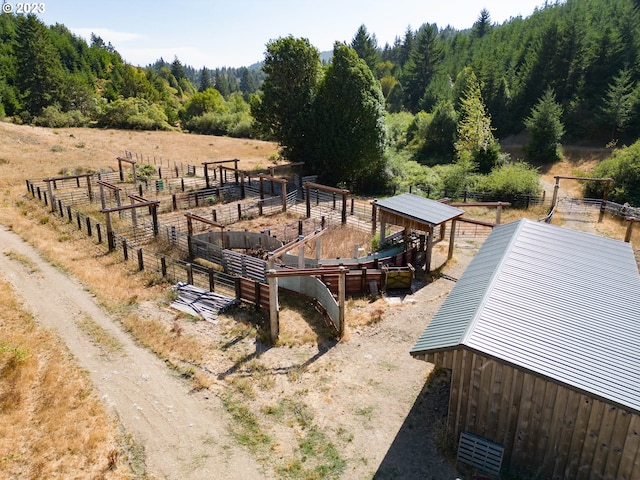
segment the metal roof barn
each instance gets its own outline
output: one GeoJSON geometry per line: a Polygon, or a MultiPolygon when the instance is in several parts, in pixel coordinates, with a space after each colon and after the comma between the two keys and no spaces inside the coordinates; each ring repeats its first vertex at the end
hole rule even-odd
{"type": "Polygon", "coordinates": [[[640,279],[632,248],[628,243],[529,220],[521,220],[495,228],[411,351],[412,355],[452,369],[452,385],[448,425],[457,438],[464,430],[505,445],[505,459],[511,467],[551,478],[571,478],[578,469],[589,469],[596,478],[615,471],[615,478],[640,478],[640,467],[634,459],[640,460],[640,358],[640,279]],[[564,446],[561,438],[568,434],[574,439],[564,446]]]}

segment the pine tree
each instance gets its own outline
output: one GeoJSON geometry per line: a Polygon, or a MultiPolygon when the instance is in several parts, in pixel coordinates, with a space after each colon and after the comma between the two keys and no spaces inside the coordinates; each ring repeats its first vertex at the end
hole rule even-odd
{"type": "Polygon", "coordinates": [[[618,75],[614,77],[605,95],[601,109],[601,115],[604,121],[611,125],[611,140],[614,140],[617,133],[623,132],[628,125],[633,115],[635,107],[638,103],[638,95],[635,88],[636,82],[632,81],[630,70],[626,68],[620,71],[618,75]]]}
{"type": "Polygon", "coordinates": [[[437,40],[437,29],[436,25],[426,24],[419,29],[414,42],[414,46],[407,62],[404,68],[404,73],[402,79],[406,97],[406,106],[412,113],[430,107],[422,103],[422,100],[425,95],[427,88],[433,80],[436,74],[443,57],[443,52],[441,47],[437,40]]]}
{"type": "Polygon", "coordinates": [[[469,159],[476,165],[480,173],[488,173],[495,165],[497,161],[500,147],[493,135],[493,130],[490,117],[487,113],[483,100],[479,83],[472,70],[467,78],[467,88],[461,102],[460,113],[460,118],[457,129],[457,139],[455,146],[458,160],[469,159]]]}
{"type": "Polygon", "coordinates": [[[491,29],[490,12],[486,9],[482,9],[477,20],[473,25],[471,34],[473,38],[477,38],[478,39],[484,37],[491,29]]]}
{"type": "Polygon", "coordinates": [[[60,59],[51,41],[48,29],[35,15],[30,14],[19,20],[16,39],[17,75],[16,82],[24,98],[24,103],[29,113],[34,116],[39,114],[45,107],[53,104],[61,98],[63,72],[60,59]]]}
{"type": "Polygon", "coordinates": [[[364,24],[359,27],[359,28],[350,45],[356,52],[360,58],[364,60],[372,72],[376,72],[377,65],[380,61],[380,54],[377,47],[377,41],[375,35],[369,35],[364,24]]]}
{"type": "Polygon", "coordinates": [[[206,67],[203,67],[200,74],[200,80],[198,90],[200,92],[202,92],[206,90],[211,87],[211,83],[209,71],[206,67]]]}
{"type": "Polygon", "coordinates": [[[217,69],[214,78],[214,87],[221,93],[224,98],[228,98],[231,92],[226,74],[217,69]]]}
{"type": "Polygon", "coordinates": [[[552,89],[547,89],[536,105],[532,109],[530,116],[525,119],[525,125],[531,134],[531,138],[524,149],[528,160],[533,163],[554,163],[562,158],[560,151],[560,141],[564,133],[564,127],[561,121],[562,111],[562,107],[556,102],[555,95],[552,89]]]}

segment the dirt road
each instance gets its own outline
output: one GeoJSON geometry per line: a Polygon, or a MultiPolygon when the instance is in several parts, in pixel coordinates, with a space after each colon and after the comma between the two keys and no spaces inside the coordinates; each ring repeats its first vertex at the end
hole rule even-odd
{"type": "Polygon", "coordinates": [[[78,283],[41,258],[33,248],[4,226],[0,226],[0,250],[14,255],[0,254],[0,270],[2,277],[12,285],[17,297],[40,324],[57,331],[79,362],[89,373],[104,402],[119,419],[122,425],[145,450],[147,472],[155,478],[176,479],[180,478],[199,479],[223,478],[228,479],[266,478],[270,476],[256,463],[248,452],[236,444],[227,433],[228,416],[220,400],[213,395],[205,396],[191,394],[185,384],[152,353],[136,344],[97,304],[93,296],[78,283]],[[99,325],[119,344],[118,352],[106,355],[77,324],[88,318],[99,325]],[[17,261],[16,258],[29,259],[38,269],[29,268],[26,261],[17,261]]]}

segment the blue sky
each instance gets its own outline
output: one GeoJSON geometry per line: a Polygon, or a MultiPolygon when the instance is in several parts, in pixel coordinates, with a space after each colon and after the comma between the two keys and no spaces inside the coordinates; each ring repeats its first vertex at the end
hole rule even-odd
{"type": "Polygon", "coordinates": [[[332,50],[335,41],[350,42],[360,25],[364,24],[370,34],[375,34],[380,48],[387,43],[392,44],[396,36],[403,36],[409,26],[414,30],[424,23],[437,23],[440,28],[450,25],[458,29],[470,28],[483,8],[489,10],[493,23],[499,23],[517,16],[527,17],[537,8],[543,7],[545,0],[365,0],[224,0],[185,0],[179,1],[151,0],[105,0],[97,2],[66,0],[46,0],[44,13],[38,15],[47,25],[62,23],[76,34],[88,39],[92,32],[111,43],[127,62],[144,66],[161,57],[170,62],[177,56],[184,65],[190,65],[196,68],[237,67],[250,65],[264,59],[265,44],[270,40],[289,35],[306,38],[321,51],[332,50]]]}

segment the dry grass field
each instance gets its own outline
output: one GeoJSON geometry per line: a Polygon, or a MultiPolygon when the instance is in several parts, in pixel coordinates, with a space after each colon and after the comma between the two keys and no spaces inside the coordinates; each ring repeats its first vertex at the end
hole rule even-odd
{"type": "MultiPolygon", "coordinates": [[[[170,309],[171,286],[153,274],[137,272],[135,266],[90,240],[26,195],[25,180],[55,176],[65,172],[83,172],[117,168],[116,157],[126,150],[142,155],[146,162],[171,166],[237,158],[243,170],[268,167],[277,153],[274,143],[183,134],[175,132],[139,132],[87,129],[46,129],[0,123],[0,224],[25,239],[62,272],[78,279],[125,332],[160,358],[189,385],[191,394],[202,400],[214,395],[225,408],[218,416],[234,440],[223,448],[249,451],[261,467],[263,478],[319,479],[324,478],[363,479],[384,471],[392,477],[398,460],[438,478],[455,478],[453,469],[432,442],[399,460],[390,455],[392,443],[414,427],[406,419],[434,394],[424,384],[432,368],[409,357],[409,349],[453,285],[443,279],[419,290],[413,303],[390,305],[380,298],[348,300],[348,332],[340,343],[332,340],[314,306],[298,298],[281,297],[281,339],[273,348],[259,341],[262,315],[244,306],[210,324],[170,309]]],[[[80,362],[66,350],[64,339],[36,324],[9,286],[0,279],[0,383],[0,478],[17,478],[154,478],[153,471],[138,468],[145,461],[144,450],[102,404],[80,362]]],[[[367,249],[371,236],[338,227],[323,241],[323,257],[350,256],[356,243],[367,249]]],[[[121,347],[89,318],[78,326],[107,353],[121,347]]],[[[459,276],[482,241],[469,240],[456,254],[446,273],[459,276]]],[[[238,229],[262,229],[272,223],[296,221],[290,212],[286,216],[254,219],[237,225],[238,229]]],[[[0,254],[37,275],[39,266],[0,244],[0,254]]],[[[589,167],[595,159],[579,160],[576,156],[559,167],[559,172],[544,172],[551,176],[589,167]]],[[[180,478],[209,478],[198,467],[211,461],[204,452],[180,478]]],[[[600,228],[619,238],[620,221],[607,220],[600,228]]],[[[431,431],[414,430],[419,437],[433,437],[440,419],[430,415],[431,431]]],[[[496,211],[470,209],[469,216],[491,220],[496,211]]],[[[523,213],[506,210],[502,217],[503,222],[522,217],[523,213]]],[[[534,219],[545,214],[543,210],[524,213],[534,219]]]]}

